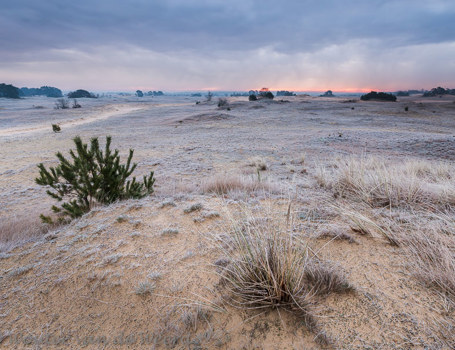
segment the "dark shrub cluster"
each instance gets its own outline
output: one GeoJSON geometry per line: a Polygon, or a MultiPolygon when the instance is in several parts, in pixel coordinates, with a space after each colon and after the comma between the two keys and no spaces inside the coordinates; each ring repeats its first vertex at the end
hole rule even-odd
{"type": "Polygon", "coordinates": [[[164,93],[161,91],[150,91],[145,94],[148,96],[164,96],[164,93]]]}
{"type": "Polygon", "coordinates": [[[266,88],[262,88],[262,89],[258,91],[256,90],[250,90],[249,93],[249,101],[255,101],[259,98],[260,99],[266,98],[269,99],[273,99],[274,97],[273,93],[268,90],[270,89],[266,88]]]}
{"type": "Polygon", "coordinates": [[[383,92],[379,92],[371,91],[370,93],[363,95],[362,95],[360,99],[364,101],[372,100],[385,101],[396,101],[396,96],[392,94],[383,92]]]}
{"type": "Polygon", "coordinates": [[[1,83],[0,86],[0,97],[11,98],[18,99],[20,95],[20,90],[16,87],[10,84],[6,85],[8,84],[1,83]]]}
{"type": "Polygon", "coordinates": [[[423,95],[423,97],[429,97],[447,95],[455,95],[455,89],[445,89],[441,87],[436,87],[438,88],[434,88],[429,91],[425,92],[423,95]]]}
{"type": "Polygon", "coordinates": [[[276,95],[277,97],[280,96],[296,96],[296,94],[292,92],[283,90],[281,91],[277,91],[276,95]]]}
{"type": "Polygon", "coordinates": [[[265,98],[272,99],[274,98],[274,96],[272,92],[270,92],[268,88],[262,88],[259,92],[259,94],[258,94],[261,98],[265,98]]]}

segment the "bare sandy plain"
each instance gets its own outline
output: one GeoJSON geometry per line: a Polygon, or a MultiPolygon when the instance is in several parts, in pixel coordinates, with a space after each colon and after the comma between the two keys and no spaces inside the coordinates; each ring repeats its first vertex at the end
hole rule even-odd
{"type": "Polygon", "coordinates": [[[446,349],[455,348],[455,170],[455,102],[453,98],[402,97],[398,102],[363,102],[346,98],[289,97],[249,102],[246,97],[229,98],[229,108],[217,108],[217,100],[196,104],[195,97],[117,97],[79,100],[82,109],[55,110],[53,98],[35,98],[0,101],[0,348],[186,349],[446,349]],[[233,222],[244,219],[245,210],[255,217],[287,223],[283,232],[305,238],[317,258],[336,266],[354,289],[348,292],[312,295],[309,305],[319,330],[309,330],[296,315],[281,308],[250,310],[233,305],[218,270],[227,260],[215,242],[228,241],[233,222]],[[48,212],[53,202],[33,179],[38,175],[37,164],[56,165],[56,151],[68,152],[77,134],[87,141],[92,137],[110,136],[124,158],[131,147],[134,151],[137,177],[155,170],[155,194],[144,199],[100,207],[65,226],[47,231],[40,226],[38,214],[48,212]],[[61,124],[62,133],[52,133],[51,124],[61,124]],[[320,341],[317,332],[329,340],[327,345],[320,341]],[[213,192],[222,183],[228,190],[213,192]]]}

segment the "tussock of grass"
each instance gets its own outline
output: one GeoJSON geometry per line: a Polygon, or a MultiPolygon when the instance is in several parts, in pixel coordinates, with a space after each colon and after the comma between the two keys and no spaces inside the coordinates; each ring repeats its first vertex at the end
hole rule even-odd
{"type": "Polygon", "coordinates": [[[455,231],[448,237],[436,232],[426,231],[421,230],[413,232],[415,233],[407,239],[407,251],[411,259],[412,264],[410,267],[413,274],[426,285],[434,288],[450,296],[451,299],[455,301],[455,252],[454,245],[455,241],[454,237],[455,231]]]}
{"type": "Polygon", "coordinates": [[[349,220],[352,230],[357,233],[377,238],[381,237],[385,239],[392,245],[396,246],[400,245],[400,239],[397,234],[389,227],[384,224],[380,225],[376,221],[365,214],[355,210],[351,210],[346,208],[340,208],[343,217],[349,220]]]}
{"type": "Polygon", "coordinates": [[[164,229],[161,233],[162,236],[170,236],[177,235],[179,232],[179,230],[174,228],[166,228],[168,229],[164,229]]]}
{"type": "Polygon", "coordinates": [[[197,203],[195,204],[194,204],[185,209],[184,208],[184,213],[188,214],[189,213],[196,212],[194,211],[199,211],[203,209],[203,205],[201,203],[197,203]]]}
{"type": "Polygon", "coordinates": [[[135,290],[135,294],[143,296],[150,294],[153,292],[156,286],[155,283],[146,281],[144,282],[139,283],[135,290]]]}
{"type": "Polygon", "coordinates": [[[317,238],[327,238],[335,240],[346,241],[350,243],[356,243],[356,241],[353,236],[343,230],[335,226],[327,226],[320,229],[317,233],[317,238]]]}
{"type": "Polygon", "coordinates": [[[372,157],[359,159],[351,157],[337,162],[331,172],[328,168],[320,167],[316,178],[319,185],[332,189],[336,195],[349,196],[362,201],[374,207],[402,207],[415,208],[419,207],[426,208],[445,208],[455,205],[455,185],[453,178],[455,171],[455,167],[444,163],[436,163],[421,161],[409,161],[399,164],[391,164],[382,159],[372,157]]]}
{"type": "MultiPolygon", "coordinates": [[[[319,260],[312,254],[307,241],[297,237],[290,232],[283,221],[272,217],[266,218],[255,217],[247,213],[246,217],[240,223],[232,220],[230,240],[218,245],[228,264],[217,264],[217,268],[221,270],[222,284],[228,289],[233,305],[242,308],[260,309],[265,308],[278,308],[290,311],[298,316],[309,329],[318,333],[319,328],[311,312],[310,305],[314,296],[327,294],[333,292],[347,291],[352,289],[345,277],[339,270],[319,260]]],[[[319,341],[328,342],[328,338],[321,333],[319,341]]]]}
{"type": "Polygon", "coordinates": [[[122,257],[122,254],[114,254],[104,257],[101,263],[102,266],[114,264],[122,257]]]}
{"type": "Polygon", "coordinates": [[[9,271],[7,275],[9,276],[7,277],[16,277],[24,274],[28,272],[33,269],[33,265],[25,265],[27,266],[23,266],[15,268],[9,271]]]}
{"type": "Polygon", "coordinates": [[[225,194],[232,192],[246,192],[248,193],[263,190],[267,191],[271,189],[268,183],[262,182],[248,178],[236,175],[219,175],[209,179],[202,185],[202,189],[204,193],[215,193],[220,195],[225,194]]]}
{"type": "Polygon", "coordinates": [[[267,163],[265,159],[261,157],[256,157],[252,159],[251,159],[248,164],[249,166],[254,167],[258,170],[260,171],[264,171],[268,169],[268,167],[267,163]]]}
{"type": "Polygon", "coordinates": [[[16,246],[33,240],[44,235],[44,234],[48,232],[51,227],[40,222],[38,211],[35,213],[31,212],[22,216],[14,216],[6,218],[2,218],[0,221],[0,251],[6,251],[16,246]]]}
{"type": "Polygon", "coordinates": [[[147,276],[150,280],[154,280],[153,281],[161,279],[162,275],[162,273],[160,272],[152,272],[147,276]]]}
{"type": "Polygon", "coordinates": [[[333,265],[314,259],[311,263],[306,266],[305,273],[306,283],[310,286],[312,291],[314,290],[316,294],[323,295],[333,293],[339,293],[353,291],[354,289],[347,280],[342,270],[333,265]]]}
{"type": "Polygon", "coordinates": [[[210,311],[206,309],[199,305],[195,306],[197,307],[192,308],[188,308],[183,311],[180,318],[186,329],[196,331],[198,328],[199,323],[203,322],[206,323],[210,320],[211,316],[210,311]]]}

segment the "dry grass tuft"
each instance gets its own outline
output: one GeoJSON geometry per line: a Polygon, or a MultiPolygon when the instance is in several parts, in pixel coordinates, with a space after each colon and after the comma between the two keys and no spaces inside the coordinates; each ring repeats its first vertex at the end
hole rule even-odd
{"type": "Polygon", "coordinates": [[[14,268],[8,271],[7,276],[10,277],[16,277],[24,274],[28,272],[33,269],[33,265],[25,265],[27,266],[23,266],[15,268],[14,268]]]}
{"type": "Polygon", "coordinates": [[[199,305],[194,306],[196,307],[190,307],[183,310],[180,318],[186,329],[189,330],[196,331],[200,323],[208,323],[211,317],[211,312],[199,305]]]}
{"type": "Polygon", "coordinates": [[[236,175],[219,175],[213,177],[209,179],[202,185],[202,189],[204,193],[215,193],[220,195],[225,194],[232,192],[244,192],[249,193],[259,191],[269,191],[270,187],[268,183],[236,175]]]}
{"type": "Polygon", "coordinates": [[[362,235],[365,235],[377,238],[383,237],[389,243],[394,246],[400,246],[400,238],[398,234],[394,232],[391,228],[384,224],[380,225],[376,221],[365,214],[363,214],[358,211],[345,208],[340,208],[341,215],[350,221],[351,226],[351,230],[362,235]]]}
{"type": "Polygon", "coordinates": [[[170,236],[177,235],[179,232],[179,230],[174,228],[166,228],[168,229],[164,229],[161,233],[162,236],[170,236]]]}
{"type": "Polygon", "coordinates": [[[248,164],[249,166],[254,167],[258,170],[260,171],[264,171],[268,169],[268,167],[267,163],[265,159],[261,157],[256,157],[252,159],[251,159],[248,164]]]}
{"type": "Polygon", "coordinates": [[[454,236],[455,232],[450,236],[443,235],[439,232],[434,232],[422,230],[416,230],[413,235],[407,239],[407,251],[409,255],[411,263],[410,269],[415,276],[426,285],[434,288],[447,295],[453,300],[455,300],[455,241],[454,236]]]}
{"type": "Polygon", "coordinates": [[[333,190],[336,196],[349,196],[362,201],[374,207],[393,207],[445,209],[455,205],[455,185],[453,181],[455,167],[444,163],[420,161],[409,161],[399,164],[392,164],[382,159],[371,157],[356,158],[352,157],[335,162],[332,171],[321,166],[315,178],[319,185],[333,190]]]}
{"type": "Polygon", "coordinates": [[[276,308],[290,311],[299,317],[308,328],[314,332],[319,333],[318,342],[329,342],[328,338],[321,333],[310,309],[313,296],[352,290],[344,275],[339,270],[324,263],[314,256],[308,246],[308,241],[296,236],[288,229],[284,219],[279,219],[272,217],[263,218],[249,214],[240,221],[232,221],[230,239],[218,245],[228,264],[217,264],[217,268],[221,269],[222,282],[231,296],[231,302],[234,306],[251,309],[276,308]]]}
{"type": "Polygon", "coordinates": [[[340,293],[354,291],[354,287],[348,282],[342,270],[334,265],[333,265],[314,259],[311,263],[306,266],[305,273],[306,282],[317,295],[324,295],[332,293],[340,293]]]}
{"type": "Polygon", "coordinates": [[[50,226],[42,223],[39,217],[39,213],[28,213],[27,215],[19,216],[15,216],[7,218],[2,218],[0,221],[0,251],[6,251],[13,248],[18,245],[31,241],[39,237],[41,237],[49,231],[50,226]]]}
{"type": "Polygon", "coordinates": [[[184,213],[187,214],[197,211],[199,211],[203,209],[203,205],[201,203],[197,203],[195,204],[194,204],[185,209],[184,208],[184,213]]]}
{"type": "Polygon", "coordinates": [[[135,293],[136,295],[145,296],[152,293],[155,290],[156,286],[154,282],[145,281],[138,284],[135,290],[135,293]]]}
{"type": "Polygon", "coordinates": [[[317,238],[327,238],[335,240],[346,241],[350,243],[356,243],[356,240],[349,234],[342,229],[336,226],[327,226],[320,229],[317,233],[317,238]]]}

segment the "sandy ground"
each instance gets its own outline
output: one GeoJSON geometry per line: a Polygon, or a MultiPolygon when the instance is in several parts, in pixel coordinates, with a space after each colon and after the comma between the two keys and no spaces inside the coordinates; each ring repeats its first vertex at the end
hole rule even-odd
{"type": "MultiPolygon", "coordinates": [[[[87,141],[92,137],[113,136],[113,146],[125,154],[130,147],[134,149],[138,176],[154,169],[156,177],[156,194],[138,202],[130,201],[97,210],[43,238],[2,254],[0,260],[0,347],[24,348],[55,347],[50,342],[60,341],[63,348],[150,348],[154,344],[160,348],[291,349],[320,348],[313,335],[291,315],[272,310],[262,313],[236,309],[218,302],[222,294],[213,262],[221,257],[206,238],[208,232],[224,233],[226,209],[236,210],[236,203],[245,202],[252,208],[268,205],[283,217],[291,197],[296,218],[333,200],[332,194],[317,186],[315,178],[318,167],[348,155],[377,155],[395,162],[409,159],[442,160],[451,163],[455,160],[455,102],[453,98],[429,99],[406,97],[395,103],[353,101],[343,98],[286,97],[282,100],[249,102],[245,97],[229,98],[229,110],[217,108],[216,102],[195,104],[197,98],[165,97],[143,99],[122,97],[79,101],[83,107],[78,110],[53,110],[53,99],[29,98],[18,101],[0,100],[0,221],[47,213],[52,202],[35,182],[38,163],[55,164],[55,153],[72,148],[72,138],[79,134],[87,141]],[[207,178],[237,174],[256,181],[258,173],[251,165],[258,157],[268,168],[259,174],[262,181],[273,185],[274,190],[266,194],[236,193],[223,198],[201,192],[207,178]],[[154,291],[144,296],[136,292],[141,281],[154,283],[154,291]],[[202,203],[203,211],[185,215],[184,209],[194,203],[202,203]],[[62,133],[52,133],[51,123],[61,124],[62,133]],[[178,230],[177,234],[162,234],[168,228],[178,230]],[[151,273],[159,274],[159,279],[148,278],[151,273]],[[194,304],[204,305],[202,312],[194,304]]],[[[334,295],[314,300],[315,313],[324,331],[336,340],[333,347],[343,349],[363,349],[448,348],[440,339],[439,324],[453,321],[454,310],[446,306],[446,300],[409,277],[400,250],[381,241],[358,236],[355,243],[314,240],[314,247],[324,246],[321,255],[343,267],[356,289],[352,294],[334,295]]],[[[325,224],[339,224],[337,216],[329,211],[321,213],[325,224]]]]}

